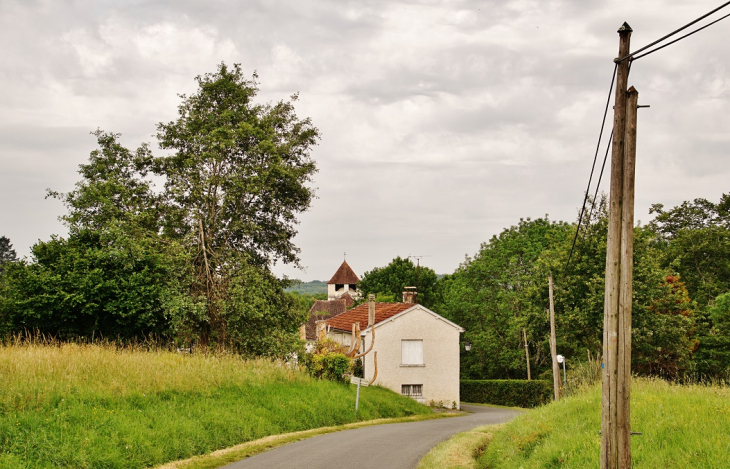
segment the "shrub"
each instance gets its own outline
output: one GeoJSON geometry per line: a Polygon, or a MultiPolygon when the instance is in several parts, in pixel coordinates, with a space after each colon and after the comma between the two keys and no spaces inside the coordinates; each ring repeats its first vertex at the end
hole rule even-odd
{"type": "Polygon", "coordinates": [[[315,349],[310,353],[303,354],[301,361],[308,373],[316,378],[324,379],[341,382],[347,382],[345,375],[353,372],[353,360],[345,355],[345,348],[338,343],[330,339],[326,339],[318,342],[315,349]]]}
{"type": "Polygon", "coordinates": [[[552,383],[544,380],[462,380],[460,386],[461,400],[465,402],[481,403],[499,405],[530,408],[539,406],[550,401],[552,396],[552,383]]]}

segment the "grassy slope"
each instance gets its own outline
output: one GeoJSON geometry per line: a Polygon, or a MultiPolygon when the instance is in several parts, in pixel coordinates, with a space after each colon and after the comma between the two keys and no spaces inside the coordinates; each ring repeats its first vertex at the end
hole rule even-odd
{"type": "Polygon", "coordinates": [[[375,387],[361,389],[360,415],[354,413],[354,387],[315,380],[278,364],[265,361],[244,361],[232,356],[190,356],[167,352],[122,351],[98,346],[64,345],[60,347],[31,345],[0,348],[0,467],[145,467],[208,452],[270,435],[377,418],[430,413],[429,409],[387,390],[375,387]]]}
{"type": "MultiPolygon", "coordinates": [[[[644,433],[632,439],[633,468],[683,468],[692,467],[713,468],[728,467],[728,454],[730,450],[730,388],[723,387],[671,385],[661,380],[634,379],[632,386],[632,430],[644,433]]],[[[520,416],[497,431],[480,460],[480,467],[499,468],[582,468],[599,466],[600,444],[600,387],[593,387],[586,392],[534,410],[520,416]]]]}

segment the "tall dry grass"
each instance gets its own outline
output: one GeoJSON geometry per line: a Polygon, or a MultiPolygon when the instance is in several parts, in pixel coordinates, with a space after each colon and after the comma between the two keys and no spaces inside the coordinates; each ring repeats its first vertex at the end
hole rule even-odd
{"type": "Polygon", "coordinates": [[[144,345],[121,348],[109,343],[73,344],[24,340],[0,343],[0,468],[106,467],[142,468],[186,458],[272,435],[374,419],[431,413],[429,409],[410,399],[378,387],[361,389],[359,413],[354,412],[355,390],[352,386],[317,380],[280,362],[264,360],[244,360],[232,354],[186,354],[144,345]]]}
{"type": "Polygon", "coordinates": [[[131,347],[120,348],[110,344],[74,344],[53,342],[50,346],[38,341],[0,345],[0,408],[31,407],[45,403],[57,396],[73,395],[78,398],[89,397],[121,397],[136,393],[152,393],[166,391],[192,392],[229,385],[256,384],[307,380],[305,376],[281,363],[264,360],[244,360],[237,356],[229,354],[186,354],[162,349],[146,350],[141,347],[131,347]]]}

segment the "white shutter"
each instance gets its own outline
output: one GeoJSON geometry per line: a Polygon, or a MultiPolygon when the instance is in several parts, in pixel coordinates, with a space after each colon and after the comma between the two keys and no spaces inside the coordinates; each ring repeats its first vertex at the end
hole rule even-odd
{"type": "Polygon", "coordinates": [[[424,365],[423,356],[423,340],[402,340],[402,365],[424,365]]]}

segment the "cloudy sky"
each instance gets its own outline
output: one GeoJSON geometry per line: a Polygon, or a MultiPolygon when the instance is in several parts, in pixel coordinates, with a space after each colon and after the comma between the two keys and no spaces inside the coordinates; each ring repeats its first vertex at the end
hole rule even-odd
{"type": "MultiPolygon", "coordinates": [[[[97,128],[122,133],[122,143],[135,149],[142,141],[155,145],[155,124],[175,119],[179,93],[195,92],[194,76],[215,70],[219,62],[241,63],[244,70],[259,72],[262,101],[280,100],[298,91],[297,115],[311,117],[323,137],[312,153],[320,168],[315,180],[318,198],[302,217],[297,239],[306,271],[278,265],[275,272],[306,280],[329,279],[347,251],[347,260],[358,274],[388,263],[394,256],[423,255],[422,263],[441,273],[450,273],[484,241],[527,216],[575,221],[589,174],[618,45],[617,29],[625,20],[633,27],[633,51],[722,4],[721,0],[605,1],[567,0],[508,1],[504,0],[399,1],[341,0],[254,1],[130,0],[124,1],[0,0],[0,164],[0,235],[8,236],[20,255],[28,255],[31,244],[67,231],[56,218],[66,210],[58,201],[44,199],[46,188],[67,192],[78,179],[77,169],[96,145],[89,132],[97,128]]],[[[652,106],[639,112],[636,218],[646,222],[652,202],[670,206],[699,197],[717,201],[723,192],[730,192],[730,60],[729,19],[633,64],[630,81],[640,92],[640,103],[652,106]]]]}

